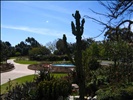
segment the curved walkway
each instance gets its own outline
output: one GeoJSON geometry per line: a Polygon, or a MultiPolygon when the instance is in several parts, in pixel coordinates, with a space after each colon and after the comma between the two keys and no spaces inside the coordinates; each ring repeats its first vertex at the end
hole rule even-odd
{"type": "Polygon", "coordinates": [[[7,60],[8,63],[14,64],[15,69],[13,69],[13,70],[8,72],[0,73],[1,75],[1,80],[0,84],[3,84],[9,81],[9,78],[12,80],[23,76],[30,75],[35,73],[35,71],[31,70],[28,69],[28,65],[24,64],[19,64],[14,62],[14,59],[7,60]]]}

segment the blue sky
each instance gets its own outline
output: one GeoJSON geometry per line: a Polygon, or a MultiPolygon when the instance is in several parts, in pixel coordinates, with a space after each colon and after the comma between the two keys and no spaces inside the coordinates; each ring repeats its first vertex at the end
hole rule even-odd
{"type": "MultiPolygon", "coordinates": [[[[1,40],[4,41],[8,41],[14,46],[22,41],[23,41],[28,37],[34,37],[37,41],[43,45],[44,45],[49,42],[51,42],[58,39],[58,38],[62,38],[63,34],[66,34],[68,43],[69,42],[75,42],[75,37],[72,35],[71,30],[71,21],[75,21],[73,17],[72,18],[72,13],[75,13],[76,10],[80,10],[78,11],[80,12],[82,19],[84,15],[88,15],[92,17],[97,18],[103,21],[107,20],[106,19],[95,14],[89,10],[89,8],[94,10],[95,11],[104,13],[107,11],[96,1],[1,1],[1,40]]],[[[89,19],[85,18],[85,24],[83,38],[89,38],[94,37],[100,34],[103,27],[93,21],[89,19]]],[[[103,40],[104,36],[103,37],[104,34],[99,37],[94,40],[103,40]]]]}

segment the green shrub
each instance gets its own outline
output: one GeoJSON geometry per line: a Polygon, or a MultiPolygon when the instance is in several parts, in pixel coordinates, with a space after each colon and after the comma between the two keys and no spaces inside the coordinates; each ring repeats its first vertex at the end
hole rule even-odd
{"type": "Polygon", "coordinates": [[[97,70],[100,66],[99,61],[98,63],[97,59],[90,59],[88,63],[89,69],[92,70],[97,70]]]}
{"type": "Polygon", "coordinates": [[[37,84],[41,82],[42,81],[46,80],[49,81],[55,78],[54,77],[54,76],[49,73],[51,72],[44,70],[40,70],[39,74],[37,78],[35,80],[37,84]]]}
{"type": "Polygon", "coordinates": [[[63,96],[61,97],[66,98],[71,92],[71,85],[68,81],[59,79],[54,80],[56,79],[54,79],[49,81],[46,80],[39,83],[38,85],[36,95],[37,93],[37,99],[40,100],[56,100],[60,97],[63,96]]]}
{"type": "Polygon", "coordinates": [[[12,90],[8,91],[8,93],[4,95],[4,100],[34,100],[36,99],[31,99],[36,96],[35,91],[35,84],[32,82],[25,82],[24,84],[20,85],[16,84],[18,85],[14,86],[12,90]],[[33,91],[35,92],[32,92],[33,91]]]}
{"type": "Polygon", "coordinates": [[[7,94],[4,95],[4,100],[56,100],[60,97],[66,98],[71,92],[71,84],[68,80],[68,79],[64,77],[60,78],[55,78],[51,76],[50,75],[49,71],[47,74],[46,72],[48,71],[41,71],[38,78],[33,82],[26,82],[21,85],[17,85],[12,88],[14,89],[9,90],[7,94]]]}
{"type": "Polygon", "coordinates": [[[115,87],[111,86],[113,87],[109,86],[111,87],[104,89],[100,89],[96,92],[97,94],[98,100],[132,100],[133,98],[133,86],[121,87],[115,87]]]}
{"type": "Polygon", "coordinates": [[[16,52],[15,55],[16,57],[17,55],[17,57],[21,55],[21,53],[20,52],[16,52]]]}
{"type": "Polygon", "coordinates": [[[40,55],[38,56],[30,56],[29,60],[30,59],[31,60],[44,61],[63,61],[65,58],[65,61],[68,61],[69,60],[67,55],[59,55],[61,56],[55,55],[40,55]]]}
{"type": "Polygon", "coordinates": [[[36,95],[36,100],[56,100],[61,96],[65,98],[71,93],[71,84],[66,77],[59,78],[55,78],[52,76],[51,76],[49,72],[47,74],[46,71],[40,71],[40,72],[39,76],[36,80],[38,84],[36,93],[37,97],[36,95]]]}

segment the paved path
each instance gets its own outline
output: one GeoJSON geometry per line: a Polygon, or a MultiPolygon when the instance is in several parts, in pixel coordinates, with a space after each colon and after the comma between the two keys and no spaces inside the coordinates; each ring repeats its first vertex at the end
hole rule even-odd
{"type": "Polygon", "coordinates": [[[101,61],[101,65],[106,65],[113,64],[113,61],[101,61]]]}
{"type": "MultiPolygon", "coordinates": [[[[1,75],[0,84],[3,84],[9,81],[9,78],[12,80],[23,76],[30,75],[35,73],[35,71],[31,70],[30,71],[27,67],[29,66],[25,64],[19,64],[14,62],[14,59],[11,59],[6,62],[14,64],[15,68],[16,69],[12,69],[14,70],[8,72],[0,73],[1,75]]],[[[101,64],[103,65],[107,65],[111,62],[102,61],[101,64]]]]}
{"type": "Polygon", "coordinates": [[[28,67],[28,65],[15,63],[14,60],[15,59],[10,59],[12,60],[7,60],[8,63],[10,63],[14,64],[15,67],[16,68],[11,71],[2,73],[1,74],[1,82],[0,83],[3,84],[9,81],[9,77],[11,80],[24,76],[29,75],[36,73],[34,72],[36,71],[30,70],[26,67],[28,67]]]}

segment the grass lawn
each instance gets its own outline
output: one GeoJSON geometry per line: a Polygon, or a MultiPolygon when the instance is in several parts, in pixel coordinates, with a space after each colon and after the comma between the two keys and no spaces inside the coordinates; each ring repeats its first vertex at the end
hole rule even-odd
{"type": "MultiPolygon", "coordinates": [[[[29,81],[27,82],[33,81],[34,77],[34,75],[29,75],[27,76],[22,77],[12,80],[11,83],[13,87],[14,85],[15,87],[16,83],[21,84],[27,81],[29,81]]],[[[9,82],[6,83],[2,85],[1,86],[1,94],[6,93],[7,92],[7,88],[9,84],[7,83],[9,82]]]]}
{"type": "Polygon", "coordinates": [[[54,77],[60,78],[61,77],[67,76],[67,73],[52,73],[50,74],[55,76],[54,77]]]}
{"type": "Polygon", "coordinates": [[[39,64],[41,62],[36,61],[24,60],[14,60],[14,62],[21,64],[39,64]]]}
{"type": "MultiPolygon", "coordinates": [[[[27,76],[22,77],[12,80],[11,83],[13,87],[14,85],[15,87],[16,83],[21,84],[27,81],[28,82],[33,81],[33,80],[35,76],[36,75],[29,75],[27,76]]],[[[7,87],[9,86],[8,82],[0,86],[1,88],[0,87],[1,91],[1,95],[2,94],[7,92],[7,87]]],[[[59,77],[67,76],[67,74],[65,73],[53,73],[51,74],[55,76],[54,77],[60,78],[59,77]]]]}

